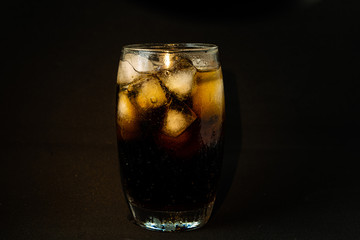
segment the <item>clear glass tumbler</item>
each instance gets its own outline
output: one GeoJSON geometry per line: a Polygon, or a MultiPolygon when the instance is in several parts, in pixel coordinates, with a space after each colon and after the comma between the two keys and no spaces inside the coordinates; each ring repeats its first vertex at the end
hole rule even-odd
{"type": "Polygon", "coordinates": [[[119,65],[117,81],[117,101],[116,118],[118,149],[123,190],[136,224],[151,230],[168,231],[176,231],[196,229],[206,224],[211,214],[215,199],[221,169],[223,152],[223,127],[225,111],[224,93],[222,73],[218,57],[218,47],[212,44],[192,43],[180,43],[178,44],[136,44],[124,46],[119,65]]]}

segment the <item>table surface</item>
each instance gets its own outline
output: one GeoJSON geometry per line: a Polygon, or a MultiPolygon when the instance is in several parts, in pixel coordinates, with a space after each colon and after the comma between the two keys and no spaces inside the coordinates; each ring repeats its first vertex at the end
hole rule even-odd
{"type": "Polygon", "coordinates": [[[1,96],[2,123],[1,158],[2,163],[0,208],[2,220],[0,239],[225,239],[359,239],[360,230],[359,147],[359,65],[359,1],[309,0],[265,2],[259,1],[222,2],[217,5],[186,3],[173,6],[162,0],[155,6],[143,1],[69,3],[57,1],[48,3],[18,1],[6,4],[3,17],[4,45],[1,96]],[[129,220],[129,212],[122,191],[117,156],[114,120],[116,72],[122,45],[141,42],[211,42],[219,46],[224,75],[227,120],[224,165],[215,211],[206,227],[195,231],[180,233],[163,233],[147,231],[136,226],[129,220]]]}

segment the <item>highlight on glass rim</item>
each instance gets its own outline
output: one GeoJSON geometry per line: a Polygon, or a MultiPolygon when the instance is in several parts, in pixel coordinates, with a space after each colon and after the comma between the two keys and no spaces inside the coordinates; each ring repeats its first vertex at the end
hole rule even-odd
{"type": "Polygon", "coordinates": [[[225,105],[222,73],[218,53],[218,47],[212,44],[198,43],[176,43],[174,44],[131,44],[123,47],[119,64],[117,81],[116,118],[118,149],[122,184],[124,193],[133,217],[136,224],[147,229],[161,231],[182,231],[196,229],[206,224],[210,217],[216,197],[216,192],[221,169],[223,153],[223,127],[225,112],[225,105]]]}

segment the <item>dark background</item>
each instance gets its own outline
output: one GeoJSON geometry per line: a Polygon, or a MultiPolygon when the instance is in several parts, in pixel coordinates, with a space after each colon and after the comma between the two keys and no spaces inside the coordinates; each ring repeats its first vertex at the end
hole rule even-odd
{"type": "Polygon", "coordinates": [[[360,239],[359,135],[360,131],[359,106],[360,55],[359,42],[359,1],[314,0],[272,1],[259,1],[172,2],[166,1],[148,2],[130,1],[64,2],[16,1],[3,5],[1,17],[2,29],[1,112],[1,190],[0,200],[1,222],[0,239],[245,239],[360,239]],[[224,73],[227,118],[224,169],[215,213],[206,227],[192,232],[172,234],[151,232],[137,227],[128,220],[129,213],[122,193],[117,156],[114,120],[116,71],[122,45],[143,42],[207,42],[218,44],[224,73]]]}

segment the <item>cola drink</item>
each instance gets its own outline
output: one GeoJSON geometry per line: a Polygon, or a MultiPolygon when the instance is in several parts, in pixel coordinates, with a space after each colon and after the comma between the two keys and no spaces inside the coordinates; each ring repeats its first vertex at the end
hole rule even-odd
{"type": "Polygon", "coordinates": [[[212,207],[215,200],[217,185],[220,174],[223,150],[224,97],[221,67],[217,65],[204,68],[196,67],[196,62],[185,54],[167,53],[156,59],[131,53],[123,56],[120,62],[117,89],[117,118],[116,122],[118,149],[123,188],[132,212],[139,225],[155,229],[161,225],[162,230],[176,230],[176,227],[184,228],[183,222],[194,222],[194,220],[173,216],[205,209],[203,214],[208,214],[212,207]],[[146,217],[147,212],[160,213],[155,217],[146,217]],[[171,213],[171,219],[166,219],[165,213],[171,213]],[[177,222],[176,226],[169,227],[172,222],[177,222]]]}

